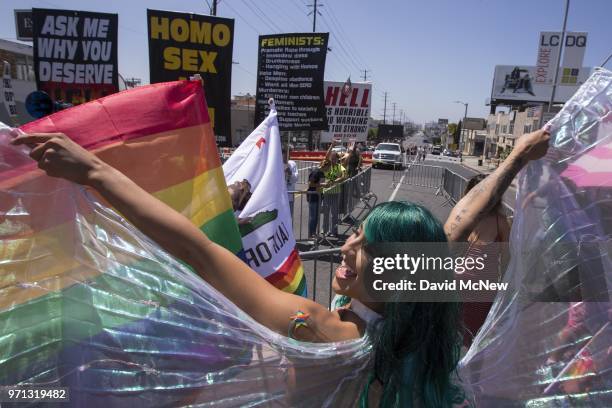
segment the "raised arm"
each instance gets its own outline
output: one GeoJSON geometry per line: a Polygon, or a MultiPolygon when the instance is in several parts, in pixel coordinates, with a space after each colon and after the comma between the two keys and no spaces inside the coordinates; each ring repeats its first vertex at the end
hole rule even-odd
{"type": "Polygon", "coordinates": [[[531,160],[542,158],[546,153],[550,136],[546,130],[539,130],[520,137],[514,149],[503,163],[491,174],[470,190],[468,194],[459,201],[452,210],[445,224],[444,228],[449,241],[465,241],[481,219],[482,215],[487,214],[497,204],[520,170],[531,160]]]}
{"type": "Polygon", "coordinates": [[[110,166],[62,134],[34,134],[17,137],[12,144],[26,144],[34,147],[30,155],[48,175],[65,179],[94,188],[115,208],[140,230],[151,238],[169,253],[193,267],[198,274],[244,311],[262,324],[279,333],[286,335],[290,321],[289,317],[299,310],[309,313],[322,333],[327,335],[314,336],[313,340],[321,340],[336,334],[341,337],[332,340],[339,340],[351,335],[341,330],[335,330],[331,312],[311,300],[283,292],[274,287],[229,251],[210,240],[185,217],[148,193],[119,171],[110,166]]]}
{"type": "Polygon", "coordinates": [[[335,141],[333,140],[332,140],[328,149],[325,155],[324,161],[325,160],[329,160],[332,150],[335,145],[335,141]]]}

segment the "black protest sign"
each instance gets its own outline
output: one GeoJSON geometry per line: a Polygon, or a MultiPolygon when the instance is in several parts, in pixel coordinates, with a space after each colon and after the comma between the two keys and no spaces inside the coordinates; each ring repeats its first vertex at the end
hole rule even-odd
{"type": "Polygon", "coordinates": [[[38,90],[47,92],[52,99],[77,104],[101,97],[118,91],[117,37],[118,19],[117,14],[36,8],[32,10],[34,34],[34,64],[38,90]]]}
{"type": "Polygon", "coordinates": [[[257,97],[255,115],[255,127],[266,118],[269,97],[274,99],[278,115],[280,130],[328,130],[323,91],[324,70],[329,33],[295,33],[290,34],[267,35],[259,37],[259,52],[257,84],[257,97]]]}
{"type": "Polygon", "coordinates": [[[231,79],[233,44],[234,20],[204,15],[153,10],[147,10],[149,47],[150,83],[165,82],[186,79],[198,73],[203,79],[206,100],[212,126],[219,146],[231,146],[231,79]]]}
{"type": "Polygon", "coordinates": [[[33,37],[33,31],[32,10],[27,9],[23,10],[19,10],[15,9],[14,12],[15,17],[16,37],[18,40],[25,41],[32,41],[33,37]]]}

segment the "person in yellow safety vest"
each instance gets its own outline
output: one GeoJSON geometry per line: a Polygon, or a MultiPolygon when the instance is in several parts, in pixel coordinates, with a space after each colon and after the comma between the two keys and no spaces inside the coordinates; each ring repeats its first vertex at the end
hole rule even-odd
{"type": "Polygon", "coordinates": [[[339,161],[338,153],[332,150],[333,142],[326,155],[326,159],[330,162],[329,168],[324,173],[326,181],[323,185],[322,209],[323,215],[323,231],[330,236],[337,237],[338,222],[339,218],[341,185],[339,184],[346,179],[346,170],[339,161]]]}

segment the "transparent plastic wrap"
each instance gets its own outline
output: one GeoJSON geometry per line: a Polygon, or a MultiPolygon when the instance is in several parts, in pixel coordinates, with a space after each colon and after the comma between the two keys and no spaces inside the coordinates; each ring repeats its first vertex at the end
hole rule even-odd
{"type": "Polygon", "coordinates": [[[612,266],[612,72],[600,69],[594,73],[548,125],[551,131],[550,149],[543,159],[529,164],[520,174],[511,243],[511,262],[504,276],[511,289],[498,296],[485,323],[462,362],[461,376],[471,386],[476,406],[554,407],[559,406],[612,407],[612,312],[610,303],[612,266]]]}
{"type": "Polygon", "coordinates": [[[23,384],[70,388],[70,406],[139,407],[191,405],[227,407],[252,406],[352,406],[358,398],[369,368],[370,345],[367,338],[340,343],[316,344],[301,343],[275,333],[257,323],[214,289],[93,196],[88,190],[66,181],[44,176],[27,183],[15,184],[11,172],[18,167],[26,175],[39,172],[27,154],[29,148],[12,146],[6,127],[0,134],[0,312],[0,386],[23,384]],[[62,224],[49,227],[48,219],[63,219],[62,224]],[[25,164],[32,171],[23,171],[25,164]]]}

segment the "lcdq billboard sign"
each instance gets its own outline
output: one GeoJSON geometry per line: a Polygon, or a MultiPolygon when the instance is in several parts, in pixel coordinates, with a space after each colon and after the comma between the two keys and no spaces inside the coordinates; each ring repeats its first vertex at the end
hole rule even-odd
{"type": "MultiPolygon", "coordinates": [[[[534,81],[536,85],[552,85],[554,78],[557,61],[561,48],[562,36],[562,32],[547,32],[540,32],[540,34],[535,76],[534,81]]],[[[565,36],[565,44],[563,53],[563,57],[560,68],[560,76],[564,69],[574,70],[574,76],[578,76],[578,72],[582,67],[585,52],[587,43],[587,32],[567,32],[565,36]]]]}

